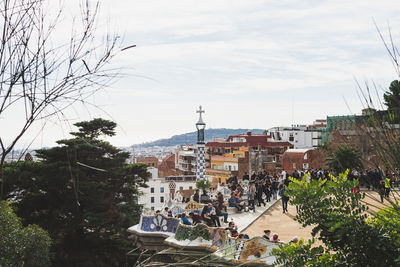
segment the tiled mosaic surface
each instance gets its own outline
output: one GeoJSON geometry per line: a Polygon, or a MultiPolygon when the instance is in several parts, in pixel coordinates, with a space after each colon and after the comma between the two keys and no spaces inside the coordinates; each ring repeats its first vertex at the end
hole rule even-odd
{"type": "Polygon", "coordinates": [[[156,214],[158,215],[150,216],[142,216],[141,230],[147,232],[164,232],[175,233],[179,225],[179,219],[168,217],[165,216],[161,214],[156,214]]]}
{"type": "Polygon", "coordinates": [[[263,261],[269,264],[273,264],[275,261],[275,256],[271,255],[272,250],[278,247],[280,243],[273,243],[261,237],[255,237],[249,240],[234,238],[230,237],[229,231],[222,228],[209,227],[203,224],[195,226],[180,225],[174,238],[177,240],[188,240],[192,241],[201,236],[205,241],[212,241],[211,245],[215,250],[216,255],[230,260],[245,261],[263,261]]]}
{"type": "Polygon", "coordinates": [[[197,152],[197,162],[196,179],[197,181],[201,179],[206,179],[206,171],[205,154],[205,150],[204,146],[200,146],[199,144],[197,152]]]}

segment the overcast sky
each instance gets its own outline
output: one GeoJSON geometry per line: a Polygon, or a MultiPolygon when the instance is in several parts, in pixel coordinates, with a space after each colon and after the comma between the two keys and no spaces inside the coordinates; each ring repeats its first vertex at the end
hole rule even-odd
{"type": "MultiPolygon", "coordinates": [[[[278,0],[272,1],[250,0],[175,1],[103,0],[101,6],[102,19],[100,25],[108,24],[124,36],[126,45],[137,44],[136,48],[126,51],[117,58],[116,65],[126,67],[126,76],[104,92],[95,96],[92,101],[106,111],[77,107],[69,112],[70,124],[78,121],[100,116],[109,119],[114,119],[119,125],[117,136],[111,139],[112,144],[122,146],[169,137],[176,134],[194,131],[197,118],[196,110],[200,104],[206,109],[204,120],[209,128],[266,128],[296,124],[311,124],[314,120],[336,115],[359,114],[362,106],[357,94],[356,80],[370,83],[375,82],[381,93],[396,76],[395,72],[374,25],[374,19],[385,35],[389,22],[397,45],[400,35],[399,1],[336,1],[292,1],[278,0]]],[[[69,124],[58,125],[47,123],[43,132],[37,138],[32,147],[53,146],[54,141],[68,136],[69,124]]],[[[24,146],[35,135],[40,123],[17,146],[24,146]]]]}

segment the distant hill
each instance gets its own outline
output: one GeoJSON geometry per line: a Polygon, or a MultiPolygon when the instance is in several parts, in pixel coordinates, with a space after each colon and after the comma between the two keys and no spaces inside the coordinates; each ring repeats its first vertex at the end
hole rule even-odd
{"type": "MultiPolygon", "coordinates": [[[[144,147],[163,146],[172,146],[188,144],[196,144],[197,140],[197,131],[186,133],[185,134],[175,135],[170,138],[166,139],[160,139],[152,142],[148,142],[140,144],[136,144],[132,146],[134,148],[139,147],[146,148],[144,147]]],[[[235,129],[219,128],[214,129],[205,129],[205,141],[207,142],[211,141],[215,138],[226,138],[231,135],[242,134],[246,133],[249,129],[235,129]]],[[[250,129],[250,131],[255,134],[262,134],[264,130],[262,129],[250,129]]]]}

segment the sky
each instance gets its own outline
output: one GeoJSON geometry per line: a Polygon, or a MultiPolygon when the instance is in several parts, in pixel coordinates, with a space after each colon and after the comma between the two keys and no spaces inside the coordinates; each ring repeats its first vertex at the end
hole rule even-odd
{"type": "MultiPolygon", "coordinates": [[[[137,47],[121,52],[115,59],[114,66],[123,68],[124,76],[109,87],[89,99],[93,105],[76,105],[65,113],[66,123],[55,118],[45,123],[40,121],[22,138],[16,147],[24,147],[34,139],[31,147],[53,146],[57,140],[69,137],[68,132],[74,131],[73,123],[98,117],[114,120],[118,124],[117,135],[109,140],[116,146],[125,146],[150,141],[196,130],[195,126],[198,116],[195,112],[201,104],[207,112],[202,116],[208,128],[257,128],[266,129],[276,126],[289,126],[293,124],[311,124],[314,120],[336,115],[360,114],[363,105],[358,95],[357,80],[364,89],[366,81],[371,87],[374,83],[380,96],[397,76],[375,26],[374,21],[387,39],[389,24],[393,35],[395,44],[399,44],[400,22],[398,1],[340,1],[311,1],[215,0],[211,1],[173,0],[166,1],[112,0],[102,0],[99,24],[100,34],[110,30],[123,36],[124,44],[137,47]]],[[[13,135],[12,129],[18,119],[11,116],[0,121],[0,130],[9,141],[13,135]]],[[[77,11],[72,0],[68,5],[68,11],[72,14],[77,11]]]]}

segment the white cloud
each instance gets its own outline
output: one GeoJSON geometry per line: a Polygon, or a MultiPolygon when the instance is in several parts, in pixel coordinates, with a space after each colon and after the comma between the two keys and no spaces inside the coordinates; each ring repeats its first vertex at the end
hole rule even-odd
{"type": "MultiPolygon", "coordinates": [[[[385,29],[388,20],[398,41],[400,21],[398,14],[398,1],[379,1],[347,0],[331,1],[259,0],[255,1],[241,0],[198,1],[194,0],[149,1],[129,0],[102,0],[102,19],[99,24],[99,30],[105,33],[108,22],[125,36],[126,44],[137,44],[136,48],[125,51],[118,56],[114,65],[128,67],[126,77],[108,90],[109,94],[96,96],[96,102],[117,118],[125,132],[118,144],[151,140],[191,129],[197,115],[190,110],[202,103],[209,111],[207,119],[213,127],[263,127],[285,124],[309,122],[327,115],[344,114],[348,111],[342,97],[348,98],[355,110],[359,108],[356,97],[354,77],[362,81],[372,79],[384,87],[396,76],[373,24],[373,18],[381,28],[385,29]],[[292,116],[292,107],[297,105],[296,116],[292,116]],[[300,108],[304,105],[313,107],[304,111],[300,108]],[[222,110],[230,110],[226,115],[222,110]]],[[[66,6],[71,7],[77,1],[67,1],[66,6]]]]}

